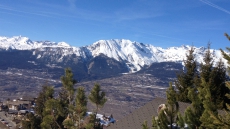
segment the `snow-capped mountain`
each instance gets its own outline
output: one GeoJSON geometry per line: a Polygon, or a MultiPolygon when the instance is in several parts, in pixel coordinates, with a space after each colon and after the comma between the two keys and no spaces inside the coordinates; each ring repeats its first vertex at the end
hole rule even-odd
{"type": "MultiPolygon", "coordinates": [[[[57,43],[48,41],[31,41],[29,38],[20,36],[15,36],[13,37],[0,37],[0,50],[28,50],[33,51],[33,55],[38,59],[43,58],[52,58],[52,62],[47,62],[47,64],[54,62],[61,62],[74,55],[79,59],[86,61],[90,60],[102,54],[119,62],[123,62],[129,70],[131,72],[139,71],[142,67],[150,65],[155,62],[181,62],[186,59],[186,55],[187,51],[192,47],[190,46],[172,47],[165,49],[148,44],[145,44],[124,39],[100,40],[96,42],[91,45],[80,47],[74,47],[64,42],[57,43]]],[[[203,58],[206,48],[202,47],[195,49],[195,54],[197,62],[202,62],[203,58]]],[[[217,62],[222,56],[220,51],[211,49],[212,55],[213,53],[214,62],[217,62]]]]}

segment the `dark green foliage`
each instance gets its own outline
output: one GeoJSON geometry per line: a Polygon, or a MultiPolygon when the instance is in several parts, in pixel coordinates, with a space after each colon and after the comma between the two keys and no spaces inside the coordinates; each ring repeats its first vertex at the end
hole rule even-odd
{"type": "Polygon", "coordinates": [[[91,102],[96,105],[96,114],[98,111],[99,107],[103,107],[103,106],[107,100],[105,97],[105,92],[101,91],[100,85],[99,84],[95,84],[92,90],[91,91],[89,96],[88,97],[91,102]]]}
{"type": "Polygon", "coordinates": [[[76,121],[78,121],[78,125],[79,129],[80,129],[82,125],[81,120],[85,115],[87,110],[87,98],[85,94],[85,91],[83,87],[79,87],[78,89],[77,87],[77,93],[75,101],[75,109],[76,117],[76,121]]]}
{"type": "MultiPolygon", "coordinates": [[[[218,109],[222,109],[225,107],[225,103],[226,99],[225,94],[230,91],[226,88],[225,84],[226,76],[226,69],[222,61],[220,60],[214,68],[213,63],[213,61],[210,49],[210,43],[208,46],[208,49],[205,54],[204,60],[205,64],[202,64],[201,67],[200,72],[201,70],[200,76],[203,80],[206,86],[209,90],[211,95],[211,99],[215,106],[216,104],[217,106],[218,109]]],[[[202,83],[199,84],[200,87],[204,87],[205,86],[200,84],[202,83]]],[[[201,80],[200,81],[201,83],[201,80]]]]}
{"type": "Polygon", "coordinates": [[[166,90],[167,100],[166,109],[165,111],[168,118],[168,122],[170,126],[171,129],[173,128],[173,123],[177,123],[176,120],[177,114],[179,110],[179,106],[176,95],[176,92],[172,86],[172,83],[170,83],[170,85],[167,91],[166,90]]]}
{"type": "Polygon", "coordinates": [[[36,114],[42,118],[43,118],[43,114],[45,106],[46,101],[53,98],[54,91],[53,87],[48,85],[49,84],[45,84],[42,88],[42,90],[39,94],[37,99],[36,100],[36,105],[35,110],[36,114]]]}
{"type": "MultiPolygon", "coordinates": [[[[221,114],[221,115],[216,113],[216,112],[209,111],[208,114],[209,112],[210,119],[212,119],[212,122],[209,123],[209,125],[219,127],[217,128],[224,129],[229,129],[230,127],[230,105],[228,104],[226,104],[227,110],[226,109],[225,114],[221,114]]],[[[229,90],[230,88],[230,82],[226,82],[226,84],[228,88],[229,90]]],[[[230,98],[230,94],[228,93],[227,92],[226,96],[229,100],[230,98]]]]}
{"type": "Polygon", "coordinates": [[[142,129],[149,129],[148,124],[147,126],[147,122],[146,119],[142,125],[142,129]]]}
{"type": "Polygon", "coordinates": [[[177,125],[181,128],[179,129],[183,129],[185,127],[185,123],[184,118],[180,113],[179,111],[178,116],[177,125]]]}
{"type": "Polygon", "coordinates": [[[184,62],[185,66],[185,70],[180,72],[181,73],[177,74],[177,81],[176,79],[175,84],[178,90],[178,95],[177,93],[178,99],[178,101],[185,102],[191,102],[191,100],[189,100],[187,96],[188,94],[188,88],[193,88],[194,86],[194,78],[197,77],[198,73],[197,75],[197,69],[196,62],[194,58],[194,49],[192,46],[190,50],[189,49],[189,54],[187,55],[186,56],[187,59],[184,62]]]}
{"type": "Polygon", "coordinates": [[[167,96],[167,103],[165,107],[162,107],[162,108],[159,113],[157,118],[156,120],[154,116],[152,120],[153,124],[152,122],[152,127],[155,129],[161,128],[164,129],[171,128],[171,129],[173,128],[173,124],[177,124],[177,115],[179,110],[179,106],[177,101],[176,92],[173,87],[172,84],[171,82],[170,85],[166,92],[167,96]]]}
{"type": "MultiPolygon", "coordinates": [[[[221,129],[226,129],[230,128],[230,107],[229,103],[230,97],[230,82],[228,81],[224,84],[226,84],[225,104],[225,108],[226,108],[225,114],[219,115],[221,114],[218,114],[214,111],[210,110],[209,105],[210,104],[205,104],[209,106],[205,108],[208,110],[206,111],[210,111],[208,112],[209,114],[211,120],[212,118],[212,122],[208,123],[209,125],[213,127],[217,127],[221,129]]],[[[228,64],[230,64],[230,55],[225,52],[221,49],[222,54],[224,58],[228,61],[228,64]]],[[[229,35],[225,33],[225,35],[228,39],[230,42],[230,39],[229,35]]],[[[230,68],[228,65],[228,75],[230,72],[230,68]]],[[[229,51],[230,51],[230,48],[229,47],[225,48],[229,51]]]]}
{"type": "Polygon", "coordinates": [[[64,90],[66,90],[68,97],[69,103],[72,103],[73,99],[74,91],[75,93],[74,85],[77,81],[73,78],[73,74],[70,68],[66,68],[65,71],[65,76],[62,76],[61,79],[64,90]]]}
{"type": "Polygon", "coordinates": [[[204,79],[205,82],[209,82],[211,73],[212,72],[213,64],[213,60],[210,49],[210,42],[208,45],[208,49],[205,54],[204,59],[203,57],[204,65],[202,62],[200,70],[201,71],[200,73],[200,77],[204,79]]]}
{"type": "Polygon", "coordinates": [[[26,116],[26,120],[24,120],[22,121],[22,125],[23,129],[41,129],[40,125],[41,121],[41,117],[38,116],[33,114],[34,113],[28,113],[26,116]]]}
{"type": "Polygon", "coordinates": [[[211,118],[209,113],[211,112],[216,114],[217,116],[217,108],[215,104],[214,106],[213,100],[212,102],[210,90],[207,83],[203,80],[202,79],[202,84],[203,88],[200,88],[198,89],[200,94],[199,93],[200,100],[201,98],[203,102],[203,106],[205,110],[204,111],[201,117],[200,118],[201,123],[200,127],[205,128],[216,128],[218,127],[210,123],[214,122],[212,117],[211,118]]]}
{"type": "Polygon", "coordinates": [[[41,124],[42,128],[48,128],[57,129],[61,129],[62,127],[62,121],[58,121],[59,117],[64,117],[64,113],[62,112],[63,107],[60,105],[60,101],[56,99],[52,98],[54,99],[50,99],[45,102],[45,109],[44,107],[45,111],[43,113],[44,118],[43,119],[41,124]]]}
{"type": "Polygon", "coordinates": [[[67,98],[68,101],[66,101],[62,99],[63,104],[65,104],[62,106],[67,106],[63,108],[68,109],[66,118],[64,121],[65,121],[64,123],[63,122],[64,126],[71,128],[69,127],[74,126],[74,124],[70,125],[70,123],[74,123],[74,100],[73,102],[75,90],[74,87],[74,83],[75,85],[77,81],[72,77],[74,76],[70,68],[66,68],[65,71],[65,75],[61,77],[62,84],[63,86],[63,90],[61,94],[60,95],[65,98],[67,98]],[[69,125],[66,125],[64,124],[68,124],[69,125]],[[69,120],[66,120],[67,119],[69,120]]]}
{"type": "Polygon", "coordinates": [[[185,114],[184,120],[187,125],[188,123],[188,127],[193,129],[194,128],[198,128],[201,124],[200,120],[199,120],[204,110],[202,102],[199,97],[198,94],[197,90],[193,88],[191,88],[189,89],[188,98],[192,101],[191,106],[190,106],[186,109],[184,114],[185,114]]]}
{"type": "Polygon", "coordinates": [[[158,126],[162,129],[167,129],[170,127],[168,126],[170,123],[167,117],[166,112],[165,110],[161,110],[158,115],[158,120],[157,118],[158,126]]]}
{"type": "Polygon", "coordinates": [[[229,92],[229,89],[225,86],[226,74],[226,69],[222,61],[220,60],[217,65],[217,66],[213,68],[210,76],[208,84],[209,86],[210,94],[211,94],[210,98],[215,106],[216,104],[217,106],[217,108],[220,109],[226,108],[225,103],[227,100],[225,96],[225,94],[229,92]]]}
{"type": "MultiPolygon", "coordinates": [[[[95,104],[96,108],[95,113],[95,119],[96,121],[96,116],[99,109],[99,107],[103,107],[103,106],[107,100],[105,97],[105,92],[101,91],[100,85],[99,84],[95,84],[92,90],[91,91],[89,96],[88,97],[90,101],[94,104],[95,104]]],[[[101,125],[95,123],[97,123],[95,120],[94,128],[96,128],[96,127],[101,125]]]]}
{"type": "Polygon", "coordinates": [[[158,121],[156,117],[154,115],[152,118],[152,129],[160,129],[158,121]]]}

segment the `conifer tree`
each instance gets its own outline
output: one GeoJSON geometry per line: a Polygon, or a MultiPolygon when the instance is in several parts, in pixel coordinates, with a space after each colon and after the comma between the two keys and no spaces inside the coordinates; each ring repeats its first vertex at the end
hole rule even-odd
{"type": "Polygon", "coordinates": [[[32,113],[28,113],[26,116],[26,120],[22,120],[22,125],[23,129],[41,129],[40,125],[41,123],[41,118],[39,116],[35,115],[32,113]]]}
{"type": "Polygon", "coordinates": [[[77,81],[73,78],[73,74],[70,68],[66,68],[65,71],[65,75],[61,77],[61,79],[64,90],[66,90],[68,97],[69,104],[72,104],[73,102],[73,97],[75,92],[74,85],[74,83],[75,85],[77,81]]]}
{"type": "MultiPolygon", "coordinates": [[[[209,112],[209,116],[213,119],[211,123],[209,123],[210,125],[215,126],[216,126],[221,129],[229,129],[230,127],[230,106],[227,102],[226,104],[227,110],[225,110],[225,114],[218,114],[214,112],[209,112]]],[[[226,82],[226,85],[230,91],[230,82],[226,82]]],[[[226,96],[230,101],[230,93],[227,93],[226,96]]]]}
{"type": "Polygon", "coordinates": [[[202,84],[203,88],[200,87],[198,90],[199,91],[199,95],[200,99],[202,99],[203,106],[205,110],[204,111],[202,114],[202,116],[200,118],[201,123],[200,127],[203,128],[218,128],[218,126],[213,125],[215,124],[210,124],[212,123],[214,119],[211,117],[210,116],[210,112],[214,113],[216,115],[218,114],[216,105],[214,103],[211,97],[211,93],[207,83],[203,80],[202,79],[202,84]]]}
{"type": "Polygon", "coordinates": [[[85,94],[85,91],[83,87],[79,87],[78,89],[77,87],[77,93],[75,101],[75,109],[77,120],[75,120],[79,122],[77,122],[78,124],[78,128],[80,129],[81,127],[81,119],[85,116],[87,109],[87,98],[85,94]]]}
{"type": "MultiPolygon", "coordinates": [[[[95,119],[96,121],[96,116],[98,112],[99,108],[99,107],[103,107],[103,106],[107,100],[105,97],[105,92],[101,91],[100,85],[99,84],[95,84],[88,97],[90,101],[94,104],[95,104],[96,108],[95,113],[95,119]]],[[[96,127],[96,124],[94,124],[94,127],[96,127]]]]}
{"type": "Polygon", "coordinates": [[[61,77],[61,79],[63,87],[63,91],[61,95],[64,97],[67,97],[67,101],[68,100],[65,104],[65,101],[61,101],[66,105],[67,105],[66,109],[68,109],[67,113],[69,114],[67,116],[63,123],[65,127],[70,128],[71,126],[73,126],[74,120],[74,100],[73,102],[75,90],[74,85],[77,81],[72,77],[74,76],[70,68],[66,68],[65,71],[65,75],[61,77]],[[70,123],[72,123],[72,125],[71,125],[70,123]],[[68,126],[66,125],[67,123],[68,125],[68,126]]]}
{"type": "Polygon", "coordinates": [[[226,69],[221,59],[217,64],[217,66],[213,68],[210,76],[209,81],[207,85],[209,85],[210,95],[211,95],[210,98],[211,99],[213,104],[214,104],[215,106],[216,104],[218,109],[222,109],[226,107],[225,104],[226,99],[225,94],[230,91],[226,87],[225,83],[226,79],[226,69]]]}
{"type": "MultiPolygon", "coordinates": [[[[176,91],[174,89],[172,85],[172,83],[170,83],[170,85],[166,92],[167,98],[167,102],[166,107],[161,110],[160,111],[158,115],[158,117],[156,121],[153,117],[153,125],[151,125],[155,128],[160,128],[165,129],[170,128],[170,129],[174,128],[173,125],[173,124],[177,124],[177,115],[179,110],[179,106],[176,95],[176,91]]],[[[176,126],[177,128],[177,125],[176,126]]]]}
{"type": "Polygon", "coordinates": [[[185,127],[185,123],[184,118],[180,113],[179,111],[178,116],[178,118],[177,123],[180,129],[184,129],[185,127]]]}
{"type": "Polygon", "coordinates": [[[194,86],[194,79],[197,75],[197,67],[194,55],[194,47],[190,47],[192,48],[188,51],[190,53],[186,54],[186,60],[184,61],[185,69],[178,74],[177,73],[177,78],[175,82],[175,86],[176,86],[178,90],[178,94],[177,95],[178,97],[178,101],[185,102],[192,102],[188,99],[187,94],[188,96],[188,88],[193,88],[194,86]]]}
{"type": "Polygon", "coordinates": [[[152,119],[152,129],[160,129],[159,124],[157,118],[158,117],[153,116],[152,119]]]}
{"type": "MultiPolygon", "coordinates": [[[[203,80],[199,82],[206,83],[206,87],[209,89],[211,96],[210,96],[212,101],[215,106],[216,104],[218,109],[222,109],[225,107],[225,103],[224,105],[226,99],[225,95],[228,91],[228,90],[225,85],[226,75],[226,69],[221,59],[220,61],[219,61],[215,67],[214,67],[213,63],[213,59],[211,54],[210,45],[209,43],[208,45],[208,49],[205,54],[204,59],[203,59],[205,63],[200,65],[202,66],[201,67],[200,72],[201,70],[200,76],[203,80]],[[203,81],[205,82],[202,82],[203,81]]],[[[200,84],[202,83],[198,84],[202,87],[204,87],[200,84]]]]}
{"type": "Polygon", "coordinates": [[[189,88],[188,97],[191,101],[192,101],[191,106],[187,107],[187,110],[186,108],[184,115],[185,113],[184,120],[186,124],[187,124],[189,128],[194,129],[199,128],[201,124],[200,118],[202,115],[204,110],[203,106],[202,101],[199,97],[198,95],[198,91],[194,88],[189,88]]]}
{"type": "Polygon", "coordinates": [[[48,85],[49,84],[45,84],[42,88],[42,89],[38,96],[36,100],[36,105],[35,110],[36,114],[42,118],[44,117],[43,113],[45,108],[45,105],[46,101],[53,98],[54,91],[53,87],[48,85]]]}
{"type": "Polygon", "coordinates": [[[213,64],[213,60],[212,55],[210,49],[210,43],[208,43],[208,47],[206,53],[205,51],[204,59],[203,57],[204,65],[202,62],[200,70],[201,71],[200,74],[200,78],[203,78],[205,82],[209,82],[211,73],[212,72],[213,64]]]}
{"type": "Polygon", "coordinates": [[[44,116],[42,120],[41,127],[44,129],[60,129],[64,128],[62,126],[62,121],[58,122],[59,117],[64,115],[62,111],[62,108],[58,100],[54,98],[50,99],[46,101],[44,110],[43,114],[44,116]]]}

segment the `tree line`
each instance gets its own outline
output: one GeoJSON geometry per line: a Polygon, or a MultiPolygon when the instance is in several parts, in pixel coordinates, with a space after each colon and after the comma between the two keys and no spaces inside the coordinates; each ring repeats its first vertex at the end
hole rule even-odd
{"type": "Polygon", "coordinates": [[[61,91],[58,93],[58,97],[54,97],[54,87],[47,84],[44,85],[36,100],[35,114],[31,113],[27,114],[26,119],[22,121],[22,128],[25,129],[82,129],[101,129],[100,121],[96,118],[99,108],[103,106],[107,100],[105,96],[105,92],[102,91],[99,84],[95,84],[88,97],[86,96],[84,87],[79,87],[75,90],[74,85],[78,82],[73,78],[73,74],[70,68],[65,68],[65,75],[61,77],[62,87],[61,91]],[[96,107],[92,114],[91,114],[86,117],[87,109],[87,103],[89,99],[96,107]]]}
{"type": "MultiPolygon", "coordinates": [[[[167,101],[164,109],[160,110],[157,117],[153,116],[152,121],[152,129],[168,129],[166,128],[175,129],[181,129],[185,128],[192,129],[230,129],[230,82],[228,77],[226,73],[230,74],[230,55],[221,49],[222,56],[228,61],[228,68],[226,69],[222,60],[220,59],[217,64],[214,65],[211,51],[210,50],[210,44],[208,44],[208,49],[207,49],[203,58],[203,62],[199,66],[196,62],[194,52],[195,50],[192,46],[186,55],[186,59],[184,62],[184,70],[177,74],[177,77],[174,83],[174,87],[171,82],[166,92],[167,97],[167,101]],[[179,106],[178,102],[185,102],[190,104],[182,114],[179,111],[179,106]]],[[[142,129],[150,129],[147,125],[147,120],[142,125],[142,129]]],[[[230,36],[227,34],[225,35],[230,42],[230,36]]],[[[230,52],[230,47],[225,48],[230,52]]]]}

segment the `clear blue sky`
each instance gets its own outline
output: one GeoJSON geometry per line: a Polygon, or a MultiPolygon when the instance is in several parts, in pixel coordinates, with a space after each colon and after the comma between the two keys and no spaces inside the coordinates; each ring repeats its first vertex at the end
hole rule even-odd
{"type": "Polygon", "coordinates": [[[60,42],[63,41],[78,47],[88,45],[102,39],[127,39],[134,41],[141,42],[164,48],[174,46],[188,45],[201,46],[206,46],[209,41],[211,42],[211,48],[225,48],[226,46],[230,46],[230,43],[224,36],[225,31],[230,34],[230,0],[1,0],[0,5],[0,36],[5,36],[9,37],[18,35],[29,37],[32,41],[43,40],[48,40],[56,42],[60,42]]]}

